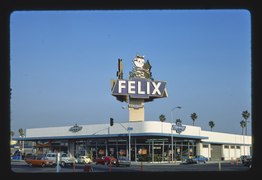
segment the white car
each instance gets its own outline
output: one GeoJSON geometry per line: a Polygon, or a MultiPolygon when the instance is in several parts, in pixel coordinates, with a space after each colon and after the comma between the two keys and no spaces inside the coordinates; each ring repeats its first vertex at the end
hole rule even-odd
{"type": "Polygon", "coordinates": [[[80,156],[77,158],[77,162],[80,163],[88,164],[92,163],[91,157],[90,159],[88,156],[80,156]]]}
{"type": "MultiPolygon", "coordinates": [[[[75,163],[75,158],[70,156],[69,155],[65,153],[61,153],[60,156],[60,164],[63,168],[65,165],[69,165],[73,166],[75,163]]],[[[47,153],[46,156],[47,159],[55,161],[53,162],[56,163],[57,157],[56,158],[57,154],[58,153],[47,153]]]]}

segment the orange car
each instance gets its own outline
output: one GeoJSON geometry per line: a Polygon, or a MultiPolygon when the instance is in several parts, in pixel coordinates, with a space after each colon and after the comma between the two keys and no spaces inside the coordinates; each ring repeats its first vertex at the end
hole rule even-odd
{"type": "Polygon", "coordinates": [[[49,160],[44,156],[32,156],[34,157],[26,158],[25,157],[25,162],[30,166],[39,166],[43,167],[48,166],[54,166],[55,164],[55,162],[51,160],[49,160]]]}

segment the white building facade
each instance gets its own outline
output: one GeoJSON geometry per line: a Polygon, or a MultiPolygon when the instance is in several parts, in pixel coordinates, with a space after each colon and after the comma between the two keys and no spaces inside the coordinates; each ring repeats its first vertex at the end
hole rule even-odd
{"type": "Polygon", "coordinates": [[[200,127],[187,125],[182,125],[185,127],[184,131],[177,133],[176,130],[171,130],[172,126],[170,122],[151,121],[145,121],[141,122],[116,123],[116,121],[112,127],[108,124],[100,124],[80,125],[56,127],[36,128],[26,129],[26,137],[22,140],[34,142],[34,153],[44,153],[58,151],[63,151],[76,157],[82,155],[87,155],[94,159],[100,156],[106,155],[119,156],[128,156],[133,161],[170,161],[173,154],[173,160],[182,160],[190,156],[202,155],[214,161],[221,160],[234,160],[238,158],[242,155],[252,155],[252,137],[243,135],[225,133],[208,131],[204,131],[200,127]]]}

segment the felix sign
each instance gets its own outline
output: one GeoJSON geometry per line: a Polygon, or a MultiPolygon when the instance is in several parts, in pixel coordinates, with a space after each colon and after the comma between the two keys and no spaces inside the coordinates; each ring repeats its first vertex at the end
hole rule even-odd
{"type": "Polygon", "coordinates": [[[149,98],[150,96],[153,97],[161,97],[163,96],[166,84],[166,82],[160,81],[153,81],[146,79],[136,79],[128,80],[118,79],[114,85],[112,92],[113,95],[130,95],[131,98],[149,98]]]}

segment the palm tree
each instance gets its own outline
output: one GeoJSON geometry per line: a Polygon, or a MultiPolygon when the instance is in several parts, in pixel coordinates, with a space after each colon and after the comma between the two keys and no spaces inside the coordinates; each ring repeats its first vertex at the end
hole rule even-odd
{"type": "Polygon", "coordinates": [[[240,125],[242,128],[242,135],[244,135],[244,129],[246,126],[246,121],[242,120],[240,123],[240,125]]]}
{"type": "Polygon", "coordinates": [[[177,124],[178,123],[182,123],[182,120],[180,119],[176,119],[175,123],[177,124]]]}
{"type": "Polygon", "coordinates": [[[159,117],[159,120],[162,122],[164,122],[166,119],[165,115],[161,114],[159,117]]]}
{"type": "Polygon", "coordinates": [[[24,135],[24,130],[21,128],[18,130],[20,137],[23,137],[24,135]]]}
{"type": "Polygon", "coordinates": [[[242,116],[245,120],[246,124],[245,129],[245,133],[247,136],[247,120],[250,116],[250,114],[247,110],[242,112],[242,116]]]}
{"type": "Polygon", "coordinates": [[[212,121],[209,121],[209,125],[211,129],[211,132],[212,130],[215,125],[216,124],[212,121]]]}
{"type": "Polygon", "coordinates": [[[198,117],[196,113],[192,113],[191,116],[190,116],[193,121],[193,125],[194,127],[194,123],[197,118],[198,117]]]}
{"type": "Polygon", "coordinates": [[[159,117],[159,119],[161,122],[161,130],[163,133],[163,123],[166,119],[165,115],[161,114],[159,117]]]}

